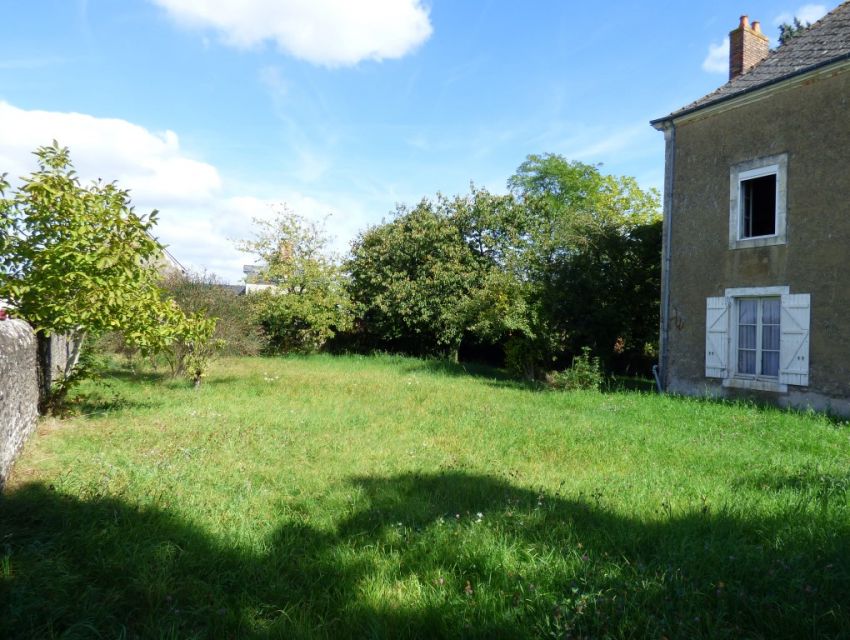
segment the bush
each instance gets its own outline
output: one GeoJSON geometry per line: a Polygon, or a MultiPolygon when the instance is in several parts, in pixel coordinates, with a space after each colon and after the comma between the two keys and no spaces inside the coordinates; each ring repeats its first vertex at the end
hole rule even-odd
{"type": "Polygon", "coordinates": [[[185,314],[189,315],[203,312],[207,317],[216,319],[216,324],[212,339],[216,341],[223,341],[224,345],[220,353],[229,356],[247,356],[258,355],[265,347],[261,329],[254,320],[248,296],[240,295],[232,288],[222,283],[213,273],[191,273],[183,274],[175,272],[164,277],[163,286],[185,314]]]}
{"type": "Polygon", "coordinates": [[[591,354],[589,347],[584,347],[581,354],[573,358],[572,368],[558,372],[553,372],[547,375],[547,381],[552,388],[563,390],[601,390],[604,379],[600,364],[599,359],[591,354]]]}
{"type": "Polygon", "coordinates": [[[266,339],[265,350],[269,353],[310,353],[318,351],[339,332],[347,331],[352,323],[351,303],[345,287],[345,275],[340,266],[338,256],[329,250],[330,240],[323,226],[291,211],[284,207],[273,220],[255,220],[254,239],[242,241],[238,245],[240,249],[255,256],[262,263],[255,277],[256,282],[273,285],[274,287],[250,296],[251,315],[266,339]]]}
{"type": "Polygon", "coordinates": [[[505,367],[512,376],[528,380],[538,379],[539,371],[537,364],[543,359],[544,351],[540,344],[532,339],[521,335],[509,338],[505,345],[505,367]]]}
{"type": "Polygon", "coordinates": [[[250,295],[253,315],[261,328],[266,340],[266,351],[271,354],[312,353],[320,351],[328,340],[334,337],[338,331],[349,329],[351,322],[348,300],[343,290],[329,281],[327,285],[317,282],[315,288],[298,293],[279,293],[269,290],[250,295]]]}

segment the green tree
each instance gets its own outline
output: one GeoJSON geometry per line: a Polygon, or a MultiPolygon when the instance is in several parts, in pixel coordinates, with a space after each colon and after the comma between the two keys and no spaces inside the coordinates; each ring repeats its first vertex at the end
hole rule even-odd
{"type": "Polygon", "coordinates": [[[329,240],[322,226],[284,208],[273,220],[254,220],[257,227],[254,239],[239,242],[240,249],[257,257],[263,263],[253,281],[273,285],[264,291],[250,294],[255,318],[265,333],[270,351],[278,353],[317,351],[338,332],[348,330],[352,321],[351,305],[345,286],[344,277],[339,260],[328,248],[329,240]]]}
{"type": "Polygon", "coordinates": [[[150,235],[156,220],[156,211],[145,217],[134,213],[128,193],[113,183],[96,182],[86,187],[81,185],[71,163],[68,149],[55,143],[35,150],[39,168],[6,198],[9,184],[4,178],[0,183],[0,237],[2,241],[0,260],[0,295],[15,306],[16,314],[34,326],[41,346],[53,334],[68,334],[74,349],[65,369],[62,384],[43,398],[43,407],[60,402],[70,383],[75,380],[80,351],[86,337],[112,330],[123,332],[129,342],[145,350],[152,350],[174,339],[174,332],[186,319],[176,305],[164,299],[157,283],[162,246],[150,235]]]}
{"type": "Polygon", "coordinates": [[[496,196],[474,188],[469,195],[449,198],[440,195],[434,200],[424,199],[414,208],[398,207],[391,221],[367,230],[355,241],[348,266],[351,276],[351,290],[365,329],[383,345],[418,354],[441,354],[456,361],[461,341],[468,334],[487,339],[497,339],[510,330],[521,330],[526,325],[523,297],[515,295],[520,286],[506,266],[510,259],[510,218],[513,213],[512,198],[496,196]]]}
{"type": "Polygon", "coordinates": [[[791,23],[781,23],[778,28],[780,33],[779,38],[779,42],[780,46],[787,44],[792,39],[797,37],[807,30],[811,25],[811,23],[803,23],[796,16],[791,23]]]}
{"type": "Polygon", "coordinates": [[[627,230],[603,229],[596,233],[587,247],[553,266],[551,279],[552,289],[561,293],[549,297],[550,305],[545,309],[553,330],[564,337],[563,350],[574,355],[589,347],[608,369],[647,370],[655,352],[659,323],[661,232],[661,221],[631,227],[627,230]]]}
{"type": "Polygon", "coordinates": [[[660,295],[660,252],[659,195],[655,190],[643,191],[633,178],[605,175],[595,166],[566,160],[558,154],[530,155],[508,182],[509,188],[524,209],[525,241],[521,249],[523,278],[527,284],[527,303],[532,321],[531,331],[508,348],[513,367],[529,375],[539,375],[539,367],[547,367],[556,359],[568,359],[587,345],[606,362],[611,363],[611,353],[623,349],[619,338],[628,339],[628,349],[644,349],[646,342],[655,343],[657,331],[657,308],[660,295]]]}

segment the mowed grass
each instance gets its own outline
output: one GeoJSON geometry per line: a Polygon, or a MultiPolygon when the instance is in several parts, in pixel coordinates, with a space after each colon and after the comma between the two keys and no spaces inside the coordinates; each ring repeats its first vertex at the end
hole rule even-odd
{"type": "Polygon", "coordinates": [[[330,638],[431,637],[494,638],[850,638],[850,429],[824,418],[753,407],[630,393],[548,392],[503,379],[494,372],[403,358],[316,357],[283,359],[236,359],[220,362],[200,391],[153,374],[135,377],[115,372],[113,393],[89,401],[87,417],[45,422],[30,442],[0,503],[0,638],[330,638]]]}

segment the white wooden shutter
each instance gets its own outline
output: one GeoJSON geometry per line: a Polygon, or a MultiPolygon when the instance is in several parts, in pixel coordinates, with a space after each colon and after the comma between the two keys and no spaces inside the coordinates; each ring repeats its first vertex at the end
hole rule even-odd
{"type": "Polygon", "coordinates": [[[706,338],[705,371],[706,377],[715,378],[728,378],[729,344],[729,299],[725,297],[711,297],[706,299],[706,338]]]}
{"type": "Polygon", "coordinates": [[[780,383],[793,385],[808,386],[809,382],[809,343],[810,321],[810,294],[786,294],[781,296],[780,345],[780,362],[779,379],[780,383]]]}

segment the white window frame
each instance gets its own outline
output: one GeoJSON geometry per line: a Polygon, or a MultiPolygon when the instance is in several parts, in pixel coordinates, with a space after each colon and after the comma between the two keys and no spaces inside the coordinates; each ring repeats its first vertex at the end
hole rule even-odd
{"type": "Polygon", "coordinates": [[[730,192],[729,245],[730,249],[737,249],[786,244],[787,172],[788,158],[787,153],[760,158],[735,165],[730,168],[730,192]],[[751,179],[776,174],[775,233],[767,236],[743,237],[743,204],[741,195],[744,182],[751,179]]]}
{"type": "MultiPolygon", "coordinates": [[[[733,298],[731,322],[731,329],[730,366],[733,370],[733,377],[751,380],[760,380],[768,382],[779,382],[779,372],[774,376],[758,373],[749,373],[738,370],[740,351],[739,337],[740,327],[740,303],[746,301],[758,301],[758,307],[756,321],[756,340],[755,345],[756,363],[756,370],[760,370],[762,363],[761,355],[763,350],[762,341],[764,324],[762,314],[764,300],[773,300],[779,303],[779,314],[781,320],[781,296],[758,296],[748,297],[741,296],[733,298]]],[[[779,345],[777,345],[777,357],[779,354],[779,345]]]]}
{"type": "Polygon", "coordinates": [[[788,388],[786,384],[780,383],[778,376],[772,377],[741,373],[737,371],[738,351],[738,331],[739,327],[738,314],[738,301],[745,299],[779,298],[781,303],[781,296],[790,293],[790,288],[785,286],[737,288],[726,289],[725,296],[731,300],[730,333],[729,358],[729,368],[731,375],[723,380],[723,386],[738,388],[786,393],[788,388]]]}

